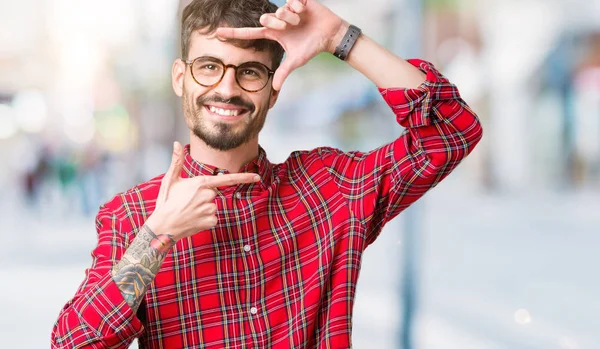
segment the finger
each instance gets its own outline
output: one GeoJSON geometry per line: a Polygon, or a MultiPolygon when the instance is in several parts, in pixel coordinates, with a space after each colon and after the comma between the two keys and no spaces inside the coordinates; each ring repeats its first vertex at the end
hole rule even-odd
{"type": "Polygon", "coordinates": [[[215,215],[215,214],[217,211],[217,205],[214,203],[207,203],[202,205],[201,205],[198,210],[198,213],[201,215],[206,216],[215,215]]]}
{"type": "Polygon", "coordinates": [[[183,150],[181,144],[175,140],[173,147],[172,160],[169,168],[162,179],[158,197],[157,202],[161,203],[165,201],[168,195],[169,190],[171,185],[180,177],[183,165],[184,159],[183,150]]]}
{"type": "Polygon", "coordinates": [[[289,24],[294,25],[294,26],[299,24],[300,22],[300,16],[292,11],[288,6],[282,6],[277,10],[275,14],[277,18],[284,21],[289,24]]]}
{"type": "Polygon", "coordinates": [[[216,215],[210,215],[206,216],[203,216],[198,218],[194,223],[194,234],[189,235],[193,235],[198,232],[198,228],[201,231],[205,231],[213,228],[217,225],[218,221],[216,215]]]}
{"type": "Polygon", "coordinates": [[[198,195],[197,196],[199,200],[202,204],[207,203],[213,203],[217,195],[216,189],[200,187],[198,191],[198,195]]]}
{"type": "Polygon", "coordinates": [[[298,14],[302,13],[305,9],[305,5],[302,1],[298,0],[288,0],[287,3],[287,4],[294,12],[298,14]]]}
{"type": "Polygon", "coordinates": [[[253,28],[248,27],[244,28],[236,28],[222,27],[216,29],[215,36],[226,39],[254,40],[257,39],[273,39],[269,34],[268,28],[263,27],[257,28],[253,28]]]}
{"type": "Polygon", "coordinates": [[[239,184],[248,183],[254,183],[260,180],[260,176],[256,174],[252,173],[236,173],[232,174],[227,174],[219,176],[211,176],[195,177],[200,179],[201,183],[200,186],[204,188],[215,188],[225,186],[231,186],[239,184]]]}
{"type": "Polygon", "coordinates": [[[203,221],[204,221],[206,225],[210,228],[212,228],[216,226],[218,222],[216,215],[211,215],[200,220],[203,221]]]}
{"type": "Polygon", "coordinates": [[[273,78],[273,89],[279,92],[284,82],[292,71],[299,67],[293,60],[286,59],[280,67],[276,71],[273,78]]]}
{"type": "Polygon", "coordinates": [[[179,142],[175,141],[173,147],[172,160],[169,169],[165,175],[172,179],[176,179],[180,177],[184,159],[182,146],[179,142]]]}
{"type": "Polygon", "coordinates": [[[272,13],[266,13],[268,14],[263,14],[260,18],[260,22],[264,27],[275,30],[285,30],[287,27],[287,23],[284,21],[276,17],[276,15],[272,13]]]}

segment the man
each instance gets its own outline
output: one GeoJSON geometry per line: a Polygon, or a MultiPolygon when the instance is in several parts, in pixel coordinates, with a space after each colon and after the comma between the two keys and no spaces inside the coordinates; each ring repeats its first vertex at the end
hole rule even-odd
{"type": "Polygon", "coordinates": [[[120,194],[101,207],[97,219],[98,243],[92,254],[94,260],[74,298],[62,309],[52,334],[52,348],[125,348],[137,337],[142,348],[351,348],[351,315],[362,252],[374,241],[385,224],[445,177],[474,147],[483,134],[477,118],[460,97],[455,87],[427,62],[416,60],[408,62],[395,56],[315,0],[291,0],[279,9],[265,0],[195,0],[184,10],[182,21],[182,59],[175,60],[172,70],[173,89],[183,99],[184,117],[190,129],[190,144],[184,148],[175,142],[172,161],[167,173],[120,194]],[[370,152],[345,153],[331,147],[293,153],[283,164],[271,164],[257,141],[268,110],[274,105],[286,76],[320,52],[332,52],[373,81],[405,130],[397,140],[370,152]],[[284,49],[288,56],[279,67],[284,49]]]}

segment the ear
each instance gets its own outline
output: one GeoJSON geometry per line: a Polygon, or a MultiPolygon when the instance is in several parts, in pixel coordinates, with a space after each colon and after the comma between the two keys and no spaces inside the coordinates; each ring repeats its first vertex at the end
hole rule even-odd
{"type": "Polygon", "coordinates": [[[271,94],[269,104],[269,109],[271,109],[275,104],[279,95],[280,91],[278,91],[274,90],[271,86],[271,94]]]}
{"type": "Polygon", "coordinates": [[[183,93],[183,88],[184,80],[186,69],[186,64],[179,58],[174,61],[172,68],[172,85],[173,89],[177,96],[182,97],[183,93]]]}

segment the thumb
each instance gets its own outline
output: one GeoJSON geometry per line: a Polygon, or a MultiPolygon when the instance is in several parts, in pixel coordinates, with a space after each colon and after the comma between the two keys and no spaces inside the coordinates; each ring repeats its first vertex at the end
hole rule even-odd
{"type": "Polygon", "coordinates": [[[288,58],[282,63],[280,67],[278,67],[274,75],[273,80],[273,89],[279,92],[285,80],[291,72],[300,66],[294,61],[288,58]]]}
{"type": "Polygon", "coordinates": [[[172,184],[176,182],[180,177],[183,165],[184,160],[184,156],[182,147],[179,142],[175,141],[173,147],[172,160],[170,165],[162,180],[157,201],[157,206],[163,203],[166,199],[168,195],[169,190],[172,184]]]}
{"type": "Polygon", "coordinates": [[[180,176],[183,165],[184,159],[184,154],[182,146],[179,142],[175,141],[173,147],[172,160],[169,168],[167,172],[170,176],[172,180],[177,180],[180,176]]]}

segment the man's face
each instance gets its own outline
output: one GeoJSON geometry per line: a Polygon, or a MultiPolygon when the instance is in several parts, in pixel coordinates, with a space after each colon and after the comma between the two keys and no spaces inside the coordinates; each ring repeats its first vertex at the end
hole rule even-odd
{"type": "MultiPolygon", "coordinates": [[[[187,125],[194,134],[212,148],[223,151],[236,148],[257,137],[264,124],[268,110],[274,105],[278,93],[272,90],[272,78],[268,82],[262,90],[255,92],[248,92],[242,89],[236,81],[235,70],[231,67],[226,69],[225,74],[220,82],[216,86],[206,87],[199,85],[193,78],[191,72],[191,66],[186,66],[179,62],[175,63],[173,73],[173,82],[176,92],[183,97],[183,105],[184,115],[187,125]],[[179,69],[183,68],[178,77],[176,71],[176,64],[180,64],[179,69]]],[[[268,67],[272,68],[271,53],[256,51],[252,48],[244,49],[219,40],[211,35],[205,35],[194,32],[190,39],[189,54],[187,58],[190,62],[197,57],[206,56],[217,58],[225,64],[239,65],[246,62],[253,61],[262,63],[268,67]]]]}

